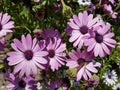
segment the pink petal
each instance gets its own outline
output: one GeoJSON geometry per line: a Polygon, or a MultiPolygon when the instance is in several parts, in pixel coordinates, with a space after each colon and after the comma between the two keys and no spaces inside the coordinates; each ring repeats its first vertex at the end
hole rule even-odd
{"type": "Polygon", "coordinates": [[[35,37],[33,40],[32,49],[34,49],[36,45],[37,41],[37,39],[35,37]]]}
{"type": "Polygon", "coordinates": [[[101,64],[98,62],[93,62],[93,66],[96,67],[101,67],[101,64]]]}
{"type": "Polygon", "coordinates": [[[12,61],[11,61],[8,63],[10,66],[15,65],[20,63],[25,59],[12,58],[14,57],[10,58],[12,57],[8,57],[7,60],[12,59],[14,60],[12,61]]]}
{"type": "Polygon", "coordinates": [[[104,57],[105,56],[102,46],[100,46],[99,51],[100,49],[99,55],[100,57],[104,57]]]}
{"type": "Polygon", "coordinates": [[[87,22],[91,22],[93,18],[93,14],[91,14],[88,16],[88,20],[90,21],[87,22]]]}
{"type": "Polygon", "coordinates": [[[26,39],[24,35],[22,35],[22,38],[21,36],[23,46],[25,49],[26,51],[27,49],[27,43],[26,39]]]}
{"type": "Polygon", "coordinates": [[[79,66],[77,62],[78,61],[69,60],[67,61],[65,62],[67,62],[66,66],[68,66],[70,68],[74,68],[78,66],[79,66]]]}
{"type": "Polygon", "coordinates": [[[16,65],[13,72],[15,73],[13,74],[15,74],[21,70],[25,62],[24,61],[16,65]]]}
{"type": "Polygon", "coordinates": [[[69,57],[72,59],[77,60],[78,58],[74,52],[76,51],[72,50],[72,52],[69,52],[69,57]]]}
{"type": "Polygon", "coordinates": [[[104,51],[105,52],[109,55],[110,53],[110,51],[108,47],[103,43],[101,44],[104,51]]]}
{"type": "Polygon", "coordinates": [[[105,41],[112,44],[116,44],[116,41],[112,39],[108,38],[105,38],[104,41],[105,41]]]}
{"type": "Polygon", "coordinates": [[[96,43],[94,50],[94,54],[96,58],[97,57],[100,51],[100,47],[101,49],[100,44],[96,43]]]}
{"type": "Polygon", "coordinates": [[[78,48],[81,49],[84,43],[82,39],[78,45],[78,48]]]}
{"type": "Polygon", "coordinates": [[[47,60],[41,57],[35,57],[32,59],[41,64],[47,64],[47,60]]]}
{"type": "Polygon", "coordinates": [[[105,35],[104,34],[104,38],[112,38],[114,35],[114,33],[109,33],[105,35]]]}
{"type": "Polygon", "coordinates": [[[66,64],[60,59],[60,58],[56,56],[55,59],[62,65],[66,64]]]}
{"type": "Polygon", "coordinates": [[[87,25],[88,21],[88,14],[86,10],[85,12],[84,10],[83,15],[84,20],[82,20],[83,25],[87,25]]]}
{"type": "Polygon", "coordinates": [[[28,64],[30,64],[32,72],[36,75],[37,73],[37,68],[34,62],[32,61],[28,64]]]}
{"type": "Polygon", "coordinates": [[[110,47],[114,48],[116,46],[107,42],[105,42],[103,43],[110,47]]]}
{"type": "Polygon", "coordinates": [[[77,81],[81,80],[82,77],[84,73],[85,67],[84,66],[78,71],[77,76],[77,81]]]}
{"type": "Polygon", "coordinates": [[[93,77],[92,76],[90,72],[86,69],[85,70],[85,71],[89,78],[93,77]]]}
{"type": "Polygon", "coordinates": [[[9,29],[14,27],[13,23],[14,25],[14,22],[12,21],[8,22],[7,24],[3,25],[3,29],[9,29]]]}
{"type": "Polygon", "coordinates": [[[41,52],[40,48],[38,44],[37,43],[33,50],[34,53],[40,51],[41,52]]]}
{"type": "Polygon", "coordinates": [[[25,67],[26,70],[25,72],[27,77],[28,75],[29,77],[30,73],[32,67],[30,65],[29,61],[26,61],[25,63],[26,65],[26,69],[25,67]]]}
{"type": "Polygon", "coordinates": [[[86,72],[84,70],[83,77],[85,80],[89,80],[88,79],[86,72]]]}
{"type": "Polygon", "coordinates": [[[53,58],[51,58],[49,63],[51,67],[52,71],[55,71],[55,69],[58,70],[58,67],[62,66],[53,58]]]}
{"type": "Polygon", "coordinates": [[[79,38],[80,34],[80,32],[76,30],[75,29],[72,33],[72,35],[69,40],[69,42],[72,42],[79,38]]]}
{"type": "Polygon", "coordinates": [[[10,19],[11,18],[7,13],[3,15],[1,23],[3,25],[7,23],[10,19]]]}
{"type": "Polygon", "coordinates": [[[97,73],[98,71],[94,66],[92,62],[88,64],[87,63],[86,67],[88,70],[94,73],[97,73]]]}
{"type": "Polygon", "coordinates": [[[26,39],[27,43],[26,41],[27,47],[29,49],[33,48],[32,47],[32,38],[30,34],[27,34],[26,39]]]}
{"type": "Polygon", "coordinates": [[[83,17],[83,14],[81,13],[78,14],[79,21],[80,20],[82,26],[83,17]]]}
{"type": "Polygon", "coordinates": [[[41,57],[49,55],[48,54],[48,52],[46,51],[39,51],[34,53],[34,57],[41,57]]]}
{"type": "Polygon", "coordinates": [[[79,25],[78,27],[73,21],[72,19],[70,23],[69,21],[68,24],[71,28],[75,29],[79,29],[79,25]]]}
{"type": "Polygon", "coordinates": [[[93,21],[88,22],[88,27],[91,27],[97,23],[98,19],[98,17],[97,17],[92,20],[93,21]]]}
{"type": "Polygon", "coordinates": [[[14,43],[11,43],[11,46],[15,51],[20,52],[14,43]]]}
{"type": "Polygon", "coordinates": [[[18,39],[14,39],[14,43],[17,47],[19,50],[24,51],[25,51],[25,50],[22,44],[18,39]]]}
{"type": "Polygon", "coordinates": [[[33,60],[36,65],[40,68],[43,69],[45,69],[45,67],[39,63],[33,60]]]}
{"type": "Polygon", "coordinates": [[[60,47],[56,49],[57,54],[58,53],[62,52],[66,50],[66,44],[62,44],[59,46],[60,47]]]}
{"type": "Polygon", "coordinates": [[[76,24],[80,27],[81,25],[81,23],[79,19],[76,15],[73,15],[73,19],[76,24]]]}
{"type": "Polygon", "coordinates": [[[81,44],[81,38],[83,37],[79,36],[79,38],[74,42],[73,46],[76,47],[80,42],[81,44]]]}

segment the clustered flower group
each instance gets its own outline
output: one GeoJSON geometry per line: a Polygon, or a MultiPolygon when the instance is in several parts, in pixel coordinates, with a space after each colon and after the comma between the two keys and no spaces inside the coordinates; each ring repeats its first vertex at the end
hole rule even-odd
{"type": "MultiPolygon", "coordinates": [[[[5,75],[6,80],[12,83],[6,86],[8,90],[36,90],[36,83],[37,83],[34,78],[38,73],[38,68],[46,71],[48,70],[52,70],[52,72],[56,71],[61,68],[60,67],[64,66],[77,69],[76,79],[74,80],[79,81],[82,79],[87,80],[89,80],[89,84],[91,82],[92,74],[97,73],[98,73],[97,67],[101,67],[101,63],[97,61],[95,61],[95,58],[99,56],[101,58],[105,57],[106,55],[110,55],[111,51],[115,46],[116,42],[113,38],[114,37],[114,33],[110,31],[111,26],[110,23],[102,22],[99,21],[99,17],[94,17],[93,14],[90,14],[86,11],[82,11],[84,12],[81,12],[77,15],[73,15],[73,16],[69,21],[67,24],[67,28],[65,30],[67,36],[68,34],[69,38],[68,42],[72,43],[75,49],[71,50],[68,54],[66,53],[67,45],[62,38],[63,38],[60,33],[57,29],[52,29],[48,28],[38,34],[41,39],[40,40],[36,37],[32,39],[32,38],[31,34],[23,35],[21,35],[21,40],[14,38],[13,43],[12,41],[11,46],[13,50],[8,52],[7,55],[8,66],[13,66],[13,71],[12,73],[10,72],[5,75]]],[[[0,13],[0,51],[3,51],[5,47],[5,40],[4,36],[5,36],[9,33],[13,32],[12,30],[14,27],[14,23],[13,21],[9,21],[11,17],[7,13],[5,14],[0,13]]],[[[67,90],[66,85],[64,86],[60,80],[56,80],[58,81],[50,82],[49,87],[45,89],[48,90],[55,90],[59,88],[60,87],[65,88],[62,90],[67,90]]],[[[105,74],[103,78],[105,78],[107,74],[105,74]]],[[[37,3],[40,0],[36,0],[37,3]]],[[[108,6],[103,5],[106,7],[108,6]]],[[[113,3],[115,2],[110,2],[113,3]]],[[[109,12],[112,13],[114,12],[109,12]]],[[[116,77],[115,80],[116,82],[116,77]]]]}

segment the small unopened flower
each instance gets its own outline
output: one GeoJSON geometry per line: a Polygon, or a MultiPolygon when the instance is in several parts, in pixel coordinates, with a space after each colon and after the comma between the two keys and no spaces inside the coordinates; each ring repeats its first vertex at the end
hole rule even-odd
{"type": "Polygon", "coordinates": [[[120,90],[120,83],[116,84],[118,85],[114,85],[112,89],[115,90],[120,90]]]}
{"type": "Polygon", "coordinates": [[[52,8],[52,10],[56,13],[60,11],[62,7],[62,6],[59,2],[57,3],[53,3],[52,8]]]}
{"type": "Polygon", "coordinates": [[[96,87],[99,83],[99,78],[95,77],[93,77],[88,80],[87,81],[85,84],[86,87],[96,87]]]}
{"type": "Polygon", "coordinates": [[[42,32],[38,29],[35,29],[33,32],[36,38],[39,39],[40,39],[41,35],[42,32]]]}
{"type": "Polygon", "coordinates": [[[104,4],[104,8],[112,18],[117,18],[117,14],[119,13],[113,11],[112,6],[109,4],[110,5],[104,4]]]}
{"type": "Polygon", "coordinates": [[[10,74],[10,76],[8,80],[10,83],[11,84],[9,84],[5,87],[9,90],[37,90],[36,86],[36,82],[37,83],[33,77],[29,76],[25,78],[19,78],[19,77],[12,74],[10,74]]]}
{"type": "Polygon", "coordinates": [[[74,50],[71,52],[69,54],[70,59],[67,60],[66,62],[67,62],[66,66],[68,66],[70,68],[77,68],[78,72],[77,73],[76,80],[78,81],[82,79],[83,77],[86,81],[87,80],[92,77],[91,71],[92,73],[96,73],[99,71],[95,68],[98,67],[100,67],[102,65],[98,62],[94,62],[92,61],[93,57],[92,53],[88,53],[85,49],[82,53],[78,48],[77,51],[74,51],[74,50]]]}
{"type": "Polygon", "coordinates": [[[116,73],[113,69],[112,71],[108,70],[104,73],[104,75],[103,76],[105,84],[107,84],[109,87],[109,85],[113,85],[117,82],[117,78],[118,78],[116,73]]]}
{"type": "Polygon", "coordinates": [[[22,35],[21,40],[20,42],[18,39],[14,39],[14,43],[11,44],[12,47],[15,51],[8,52],[7,54],[9,57],[7,58],[8,62],[9,65],[12,66],[14,65],[15,66],[14,69],[14,73],[18,73],[20,70],[20,74],[22,77],[25,73],[26,76],[29,76],[31,73],[32,70],[33,74],[37,74],[37,67],[42,68],[40,69],[45,69],[45,67],[43,65],[47,64],[47,60],[44,57],[48,55],[49,54],[45,51],[44,51],[41,49],[40,48],[37,42],[37,40],[35,37],[32,41],[32,38],[30,34],[27,34],[26,38],[24,35],[22,35]]]}
{"type": "Polygon", "coordinates": [[[0,15],[0,37],[3,37],[4,36],[8,33],[13,32],[12,29],[14,26],[14,22],[13,21],[9,21],[11,17],[11,16],[7,14],[9,13],[2,14],[1,12],[0,15]]]}

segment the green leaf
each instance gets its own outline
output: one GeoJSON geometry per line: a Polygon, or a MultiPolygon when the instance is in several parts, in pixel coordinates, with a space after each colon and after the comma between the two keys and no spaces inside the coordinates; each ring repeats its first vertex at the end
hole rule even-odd
{"type": "Polygon", "coordinates": [[[67,72],[69,76],[74,78],[75,76],[76,78],[77,70],[78,69],[74,68],[72,69],[68,69],[67,72]]]}
{"type": "Polygon", "coordinates": [[[6,66],[4,64],[0,64],[0,69],[4,68],[6,66]]]}

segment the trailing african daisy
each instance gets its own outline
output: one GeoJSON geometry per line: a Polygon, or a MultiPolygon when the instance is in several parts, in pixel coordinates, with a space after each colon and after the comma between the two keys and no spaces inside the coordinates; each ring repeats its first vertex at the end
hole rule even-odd
{"type": "Polygon", "coordinates": [[[102,26],[95,28],[95,29],[92,35],[89,39],[85,41],[85,46],[89,47],[87,49],[88,53],[89,51],[93,51],[94,52],[94,56],[97,57],[97,56],[104,57],[106,53],[107,54],[109,55],[112,47],[113,48],[114,48],[116,43],[117,42],[113,39],[112,38],[114,35],[114,33],[112,33],[109,31],[111,26],[108,22],[107,24],[102,24],[102,26]]]}
{"type": "Polygon", "coordinates": [[[0,14],[0,37],[2,37],[6,35],[7,33],[12,32],[13,32],[12,29],[14,26],[14,22],[13,21],[9,21],[11,17],[11,16],[7,14],[9,13],[2,14],[1,12],[0,14]]]}
{"type": "Polygon", "coordinates": [[[16,51],[12,51],[7,53],[8,57],[7,60],[8,60],[8,64],[11,66],[15,66],[14,69],[14,73],[16,73],[20,71],[20,76],[24,76],[22,75],[26,74],[24,75],[29,76],[31,73],[32,70],[33,74],[37,74],[37,67],[42,68],[40,69],[44,69],[46,68],[42,65],[47,64],[47,60],[43,57],[49,54],[47,53],[49,52],[43,51],[42,52],[42,48],[41,50],[37,42],[36,38],[35,37],[32,41],[32,38],[30,34],[27,34],[26,38],[23,34],[21,37],[21,41],[17,40],[19,39],[14,39],[14,42],[11,44],[12,48],[16,51]]]}
{"type": "Polygon", "coordinates": [[[70,68],[76,68],[77,69],[77,73],[76,80],[78,81],[82,79],[80,78],[85,78],[83,79],[87,80],[92,77],[91,72],[93,73],[97,73],[99,71],[95,68],[98,67],[100,67],[102,65],[98,62],[96,62],[92,60],[93,58],[93,57],[92,53],[88,53],[85,49],[82,53],[79,48],[78,50],[77,48],[77,51],[72,50],[69,54],[70,59],[67,60],[67,62],[66,66],[68,66],[70,68]]]}
{"type": "Polygon", "coordinates": [[[98,25],[99,24],[98,21],[98,17],[94,18],[93,19],[93,14],[90,14],[88,15],[87,11],[84,11],[82,14],[81,11],[78,15],[77,17],[77,15],[73,15],[73,18],[69,20],[71,21],[68,22],[68,26],[66,32],[71,36],[69,40],[71,42],[73,42],[73,46],[76,47],[77,45],[80,49],[83,45],[86,38],[87,39],[90,35],[90,33],[93,28],[94,27],[98,25]]]}
{"type": "Polygon", "coordinates": [[[25,78],[21,78],[11,73],[8,79],[6,80],[10,82],[11,83],[6,86],[7,90],[37,90],[36,86],[36,82],[37,83],[33,77],[29,76],[25,78]]]}
{"type": "Polygon", "coordinates": [[[48,57],[47,55],[49,66],[50,64],[50,69],[51,67],[52,71],[58,70],[58,68],[65,64],[64,62],[66,59],[65,55],[66,57],[66,53],[63,52],[66,50],[66,44],[62,43],[61,39],[59,38],[58,40],[56,37],[52,39],[49,39],[49,43],[47,44],[46,49],[48,53],[48,57]]]}

